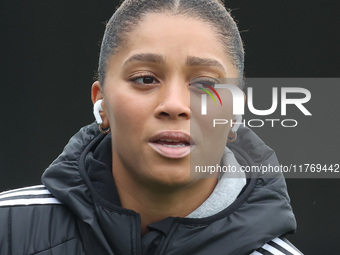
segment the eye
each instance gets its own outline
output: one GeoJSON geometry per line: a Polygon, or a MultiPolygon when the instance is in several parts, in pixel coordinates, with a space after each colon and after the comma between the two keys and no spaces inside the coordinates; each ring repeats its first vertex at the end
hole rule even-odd
{"type": "Polygon", "coordinates": [[[201,89],[208,89],[215,88],[215,85],[220,83],[219,82],[217,79],[206,77],[200,77],[198,78],[192,79],[190,82],[190,87],[193,89],[197,90],[197,92],[199,92],[203,93],[205,92],[201,89]]]}
{"type": "Polygon", "coordinates": [[[219,81],[216,79],[205,77],[199,77],[201,78],[196,78],[191,80],[190,82],[190,86],[194,86],[202,88],[208,88],[209,86],[214,88],[217,83],[218,85],[219,81]]]}
{"type": "Polygon", "coordinates": [[[131,82],[132,81],[138,84],[146,85],[150,85],[159,83],[159,82],[154,76],[147,74],[149,75],[139,75],[131,78],[131,82]]]}

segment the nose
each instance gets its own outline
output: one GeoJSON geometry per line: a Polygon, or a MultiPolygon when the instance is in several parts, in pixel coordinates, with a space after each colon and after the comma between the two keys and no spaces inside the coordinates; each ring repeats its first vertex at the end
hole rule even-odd
{"type": "Polygon", "coordinates": [[[161,119],[190,119],[190,92],[188,86],[188,84],[176,82],[169,84],[164,84],[160,91],[159,104],[155,110],[155,117],[161,119]]]}

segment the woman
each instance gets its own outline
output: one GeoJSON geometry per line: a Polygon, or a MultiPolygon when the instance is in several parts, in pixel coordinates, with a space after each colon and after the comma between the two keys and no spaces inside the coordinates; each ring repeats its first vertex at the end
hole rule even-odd
{"type": "Polygon", "coordinates": [[[230,92],[221,92],[222,107],[205,117],[197,110],[202,87],[213,88],[213,83],[219,78],[233,79],[240,88],[242,83],[244,53],[237,26],[221,3],[216,0],[161,1],[157,0],[125,0],[107,24],[101,48],[98,80],[92,85],[92,99],[97,123],[83,128],[72,138],[62,153],[45,172],[42,178],[43,185],[2,193],[0,197],[0,218],[2,227],[0,231],[0,254],[7,254],[238,254],[301,254],[283,236],[295,230],[296,224],[289,202],[284,179],[280,176],[268,179],[266,175],[246,175],[241,172],[229,178],[228,173],[196,176],[190,173],[194,166],[222,165],[235,167],[272,164],[278,164],[274,153],[249,129],[240,127],[236,137],[235,126],[212,127],[211,120],[222,113],[225,119],[235,120],[232,109],[230,92]]]}

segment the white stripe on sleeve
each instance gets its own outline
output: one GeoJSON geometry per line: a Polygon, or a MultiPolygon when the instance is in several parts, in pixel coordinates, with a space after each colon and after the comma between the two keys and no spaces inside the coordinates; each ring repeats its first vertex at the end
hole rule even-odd
{"type": "Polygon", "coordinates": [[[271,240],[282,247],[291,253],[295,255],[301,255],[303,254],[297,251],[288,244],[279,238],[274,238],[276,239],[271,240]]]}
{"type": "Polygon", "coordinates": [[[275,255],[285,255],[285,254],[274,247],[268,244],[266,244],[262,246],[262,248],[270,252],[275,255]]]}
{"type": "Polygon", "coordinates": [[[251,255],[263,255],[257,251],[255,251],[250,254],[251,255]]]}
{"type": "Polygon", "coordinates": [[[18,196],[27,195],[41,195],[52,194],[46,189],[42,190],[23,190],[9,193],[3,194],[1,192],[0,197],[0,199],[5,198],[18,196]]]}
{"type": "Polygon", "coordinates": [[[32,198],[30,199],[18,199],[10,200],[0,201],[0,206],[8,206],[23,205],[27,205],[40,204],[38,205],[47,204],[60,204],[62,203],[55,198],[32,198]]]}
{"type": "Polygon", "coordinates": [[[20,191],[29,190],[41,188],[45,188],[45,186],[43,185],[35,185],[37,186],[32,186],[21,188],[11,190],[2,192],[1,191],[0,195],[3,195],[9,193],[20,191]]]}

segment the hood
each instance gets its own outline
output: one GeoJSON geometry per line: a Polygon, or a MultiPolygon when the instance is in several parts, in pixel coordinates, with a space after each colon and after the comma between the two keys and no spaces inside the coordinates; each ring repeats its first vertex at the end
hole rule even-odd
{"type": "MultiPolygon", "coordinates": [[[[292,212],[284,178],[279,172],[271,175],[258,173],[247,174],[247,183],[240,195],[225,208],[220,209],[216,214],[201,218],[177,218],[171,217],[149,225],[151,231],[142,237],[140,235],[140,217],[138,213],[120,207],[120,203],[111,172],[111,152],[110,135],[103,135],[98,130],[97,125],[94,123],[81,129],[76,135],[72,137],[61,155],[47,168],[42,177],[42,182],[51,193],[60,201],[68,207],[78,220],[80,232],[84,240],[96,240],[93,247],[87,242],[85,249],[91,254],[152,254],[157,251],[161,254],[207,254],[210,246],[230,254],[245,254],[258,246],[259,241],[265,243],[277,237],[292,231],[296,228],[295,218],[292,212]],[[241,241],[243,245],[235,245],[235,240],[241,241]],[[192,250],[193,245],[197,248],[196,252],[192,250]],[[223,243],[223,248],[218,246],[223,243]]],[[[278,161],[274,152],[250,129],[243,127],[238,130],[238,139],[228,146],[241,166],[266,165],[278,165],[278,161]]]]}

